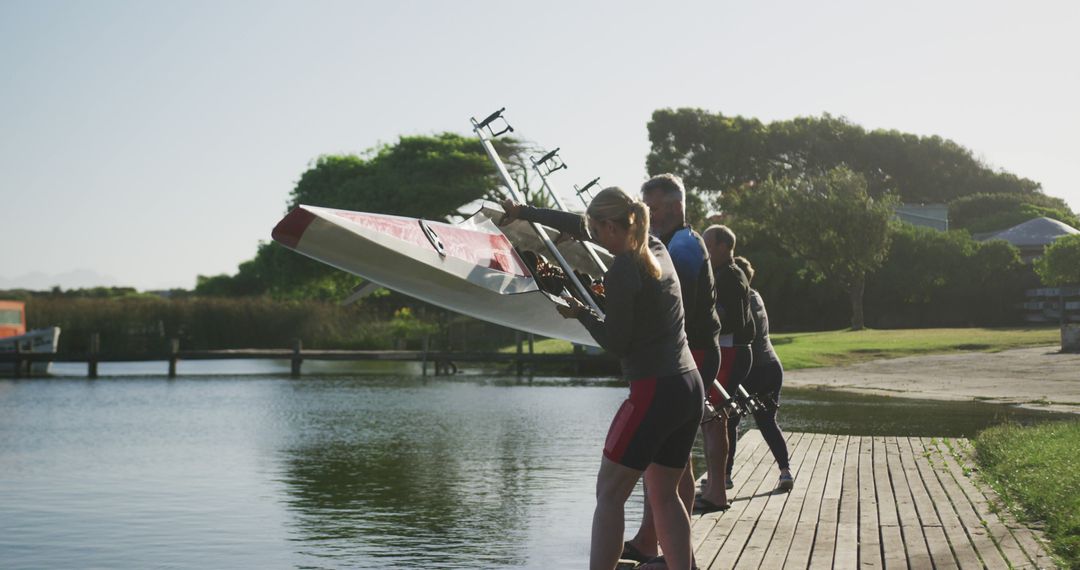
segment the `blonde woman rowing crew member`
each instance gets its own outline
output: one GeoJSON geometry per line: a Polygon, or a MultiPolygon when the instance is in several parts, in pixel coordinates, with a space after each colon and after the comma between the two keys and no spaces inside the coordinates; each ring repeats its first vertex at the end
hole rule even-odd
{"type": "Polygon", "coordinates": [[[541,209],[505,202],[506,220],[522,219],[547,225],[577,239],[595,241],[615,256],[604,278],[606,315],[603,321],[574,299],[567,299],[570,307],[558,307],[564,317],[578,319],[604,349],[620,358],[624,377],[629,381],[630,395],[615,415],[607,436],[597,480],[597,502],[592,525],[590,567],[595,570],[614,569],[623,547],[624,504],[644,472],[658,537],[669,569],[691,569],[690,518],[677,492],[703,412],[703,384],[687,343],[679,282],[665,244],[649,234],[649,215],[646,206],[615,186],[597,193],[584,216],[555,210],[541,209]]]}

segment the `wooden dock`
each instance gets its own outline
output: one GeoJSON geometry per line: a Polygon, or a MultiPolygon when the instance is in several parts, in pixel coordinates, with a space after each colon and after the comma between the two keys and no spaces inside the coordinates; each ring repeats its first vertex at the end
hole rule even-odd
{"type": "Polygon", "coordinates": [[[565,354],[533,353],[533,344],[530,339],[525,350],[524,335],[519,336],[516,352],[445,351],[429,350],[333,350],[305,349],[298,340],[290,349],[278,349],[181,350],[176,339],[171,340],[167,351],[148,353],[120,353],[100,352],[100,338],[93,334],[88,352],[63,354],[22,352],[18,350],[0,354],[0,363],[12,363],[15,377],[29,375],[29,366],[36,362],[53,362],[86,363],[88,378],[98,378],[98,363],[159,361],[163,363],[162,371],[172,378],[177,377],[177,363],[185,361],[226,360],[266,360],[289,361],[292,376],[299,378],[303,361],[373,362],[413,362],[421,364],[423,374],[427,376],[429,368],[437,375],[457,372],[457,363],[500,363],[511,365],[519,376],[535,366],[566,365],[572,367],[575,373],[600,371],[614,375],[618,375],[618,361],[607,354],[591,354],[581,351],[565,354]]]}
{"type": "Polygon", "coordinates": [[[773,494],[779,473],[773,457],[757,430],[750,430],[741,438],[733,473],[732,507],[729,511],[692,517],[696,559],[701,569],[857,568],[954,569],[1056,568],[1038,532],[1017,523],[1001,505],[1000,498],[974,473],[969,442],[963,439],[941,438],[848,436],[804,433],[787,433],[792,472],[797,480],[791,493],[773,494]]]}

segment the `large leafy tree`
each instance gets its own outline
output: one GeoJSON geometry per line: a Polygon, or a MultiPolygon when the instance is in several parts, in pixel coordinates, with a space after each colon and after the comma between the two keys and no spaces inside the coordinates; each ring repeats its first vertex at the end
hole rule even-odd
{"type": "Polygon", "coordinates": [[[755,185],[769,178],[821,175],[842,164],[866,177],[868,191],[873,197],[895,192],[905,203],[947,202],[961,196],[982,192],[1036,193],[1041,189],[1039,183],[1004,172],[995,171],[979,161],[971,151],[952,141],[935,136],[925,137],[892,130],[867,130],[843,118],[825,114],[820,117],[803,117],[765,124],[756,119],[712,113],[699,109],[656,110],[648,126],[651,149],[647,159],[647,169],[652,174],[671,172],[681,175],[689,187],[707,193],[732,191],[755,185]]]}
{"type": "Polygon", "coordinates": [[[851,328],[857,330],[864,328],[863,299],[867,275],[881,265],[888,251],[890,238],[889,225],[896,199],[888,195],[878,198],[870,197],[865,177],[841,165],[820,175],[768,180],[735,204],[736,216],[743,224],[778,241],[789,253],[805,261],[810,269],[843,288],[849,297],[852,311],[851,328]],[[737,216],[742,211],[754,212],[754,218],[737,216]]]}

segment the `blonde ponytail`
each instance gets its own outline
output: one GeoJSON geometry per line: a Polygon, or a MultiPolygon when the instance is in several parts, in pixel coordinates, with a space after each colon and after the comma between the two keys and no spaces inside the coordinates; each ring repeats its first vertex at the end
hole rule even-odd
{"type": "Polygon", "coordinates": [[[661,272],[659,263],[648,246],[650,221],[648,207],[642,202],[634,199],[618,187],[609,187],[598,193],[587,208],[587,215],[596,220],[612,220],[624,225],[629,230],[630,250],[643,271],[654,279],[659,279],[661,272]]]}
{"type": "Polygon", "coordinates": [[[629,219],[632,248],[639,263],[646,273],[656,279],[660,279],[661,271],[658,261],[651,251],[649,244],[650,217],[647,206],[642,201],[634,201],[631,207],[629,219]]]}

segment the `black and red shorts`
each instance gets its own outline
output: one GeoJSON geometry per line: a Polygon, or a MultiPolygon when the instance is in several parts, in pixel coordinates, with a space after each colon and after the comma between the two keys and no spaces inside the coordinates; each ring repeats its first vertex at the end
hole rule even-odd
{"type": "MultiPolygon", "coordinates": [[[[715,379],[731,395],[745,379],[749,372],[752,364],[752,353],[750,347],[746,345],[741,345],[730,347],[720,347],[720,367],[715,379]]],[[[707,391],[708,400],[716,407],[722,406],[722,399],[720,393],[712,387],[710,382],[707,391]]]]}
{"type": "Polygon", "coordinates": [[[707,392],[712,383],[712,380],[718,376],[721,365],[721,356],[720,347],[715,346],[705,349],[691,349],[692,355],[707,392]]]}
{"type": "Polygon", "coordinates": [[[609,460],[643,472],[651,462],[673,468],[685,468],[703,413],[703,387],[699,373],[694,370],[685,373],[657,378],[647,378],[630,381],[630,396],[622,405],[614,417],[605,442],[604,454],[609,460]]]}

